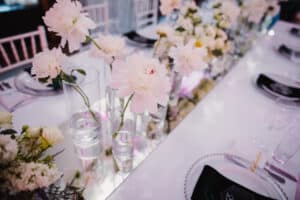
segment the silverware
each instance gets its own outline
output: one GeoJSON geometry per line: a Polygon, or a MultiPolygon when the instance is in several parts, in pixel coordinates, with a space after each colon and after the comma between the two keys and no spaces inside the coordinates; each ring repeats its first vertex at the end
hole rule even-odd
{"type": "MultiPolygon", "coordinates": [[[[251,164],[250,162],[246,160],[241,160],[243,159],[233,156],[229,155],[225,155],[225,158],[229,161],[239,166],[250,170],[251,164]]],[[[282,177],[276,174],[269,169],[265,167],[262,169],[257,168],[256,170],[257,170],[261,173],[267,173],[269,175],[278,182],[282,184],[285,184],[285,179],[282,177]]],[[[265,178],[261,176],[261,175],[259,176],[263,178],[265,178]]]]}
{"type": "Polygon", "coordinates": [[[297,183],[298,182],[297,178],[292,175],[289,173],[271,164],[267,162],[266,165],[269,169],[279,174],[292,181],[297,183]]]}

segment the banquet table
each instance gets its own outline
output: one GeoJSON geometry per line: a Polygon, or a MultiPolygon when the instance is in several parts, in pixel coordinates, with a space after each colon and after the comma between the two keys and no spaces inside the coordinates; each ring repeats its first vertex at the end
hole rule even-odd
{"type": "MultiPolygon", "coordinates": [[[[137,168],[133,170],[123,183],[107,198],[111,200],[126,199],[184,199],[184,181],[186,173],[196,159],[206,154],[221,152],[230,152],[253,160],[260,147],[253,141],[258,138],[262,144],[268,147],[265,154],[269,155],[274,149],[285,132],[278,131],[270,132],[267,127],[268,117],[279,109],[275,102],[258,90],[253,82],[259,73],[275,73],[296,78],[300,78],[300,66],[282,57],[273,49],[283,42],[300,50],[299,39],[289,35],[288,31],[294,25],[280,21],[275,26],[273,31],[257,40],[252,48],[217,85],[196,107],[170,134],[167,139],[158,146],[137,168]]],[[[25,124],[32,126],[58,126],[65,128],[68,116],[65,110],[65,103],[63,94],[55,96],[40,97],[33,102],[18,109],[13,113],[14,117],[13,121],[16,127],[20,129],[25,124]]],[[[60,146],[65,148],[63,154],[57,157],[56,163],[65,172],[81,165],[73,152],[71,140],[67,140],[60,146]]],[[[71,57],[72,61],[82,67],[86,66],[103,67],[103,63],[88,57],[88,52],[82,52],[71,57]]],[[[296,177],[300,171],[300,152],[283,167],[296,177]]],[[[294,199],[296,184],[288,180],[282,187],[290,199],[294,199]]],[[[88,199],[102,199],[99,193],[95,192],[88,195],[88,199]]]]}
{"type": "MultiPolygon", "coordinates": [[[[288,76],[300,77],[300,66],[280,56],[273,49],[282,42],[291,45],[299,45],[299,40],[289,35],[288,30],[293,25],[279,21],[274,28],[275,36],[267,36],[258,40],[244,58],[242,58],[232,70],[226,76],[197,106],[178,126],[160,146],[136,169],[131,174],[119,188],[109,196],[108,200],[135,199],[141,200],[152,199],[163,200],[167,199],[178,200],[184,199],[184,181],[187,172],[195,160],[206,154],[221,152],[228,152],[246,157],[252,159],[256,152],[258,147],[251,142],[253,138],[257,137],[272,151],[278,143],[284,132],[270,133],[266,126],[267,121],[266,117],[270,117],[278,108],[274,102],[258,90],[254,84],[255,79],[259,73],[275,73],[288,76]]],[[[296,176],[300,173],[300,152],[286,164],[285,169],[296,176]]],[[[290,199],[295,199],[296,184],[288,181],[282,187],[290,199]]]]}

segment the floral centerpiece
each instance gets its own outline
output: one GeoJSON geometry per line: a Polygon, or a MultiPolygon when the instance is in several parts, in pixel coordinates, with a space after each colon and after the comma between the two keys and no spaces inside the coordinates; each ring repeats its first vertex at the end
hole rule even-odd
{"type": "Polygon", "coordinates": [[[1,181],[0,191],[1,199],[30,199],[34,198],[36,192],[48,187],[61,178],[62,174],[57,168],[54,162],[55,157],[59,153],[52,155],[46,154],[46,151],[62,141],[63,140],[63,136],[59,129],[46,127],[35,127],[23,126],[22,131],[19,133],[13,129],[12,120],[12,114],[3,112],[0,112],[0,183],[1,181]]]}

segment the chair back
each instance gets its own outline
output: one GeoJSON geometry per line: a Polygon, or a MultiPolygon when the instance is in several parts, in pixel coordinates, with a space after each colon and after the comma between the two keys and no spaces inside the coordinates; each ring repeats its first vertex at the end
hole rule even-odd
{"type": "Polygon", "coordinates": [[[43,26],[39,26],[37,30],[30,32],[25,33],[0,39],[0,74],[5,72],[25,65],[31,63],[32,59],[34,55],[48,48],[48,43],[46,37],[45,29],[43,26]]]}
{"type": "Polygon", "coordinates": [[[134,0],[135,11],[136,15],[136,29],[138,30],[150,25],[155,24],[157,23],[158,7],[158,0],[134,0]]]}
{"type": "Polygon", "coordinates": [[[109,18],[109,9],[108,2],[106,1],[102,2],[104,3],[93,4],[83,7],[82,12],[84,12],[88,13],[89,17],[96,23],[96,28],[92,30],[91,31],[91,35],[94,36],[92,37],[97,36],[97,34],[101,32],[108,33],[109,31],[109,23],[110,25],[109,18]]]}

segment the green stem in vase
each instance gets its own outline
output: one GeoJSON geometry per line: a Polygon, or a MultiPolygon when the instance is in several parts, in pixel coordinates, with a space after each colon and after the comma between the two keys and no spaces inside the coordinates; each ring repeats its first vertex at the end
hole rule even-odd
{"type": "Polygon", "coordinates": [[[102,49],[98,44],[90,35],[86,35],[86,40],[89,41],[91,41],[100,51],[102,49]]]}
{"type": "Polygon", "coordinates": [[[88,110],[92,116],[95,121],[99,123],[99,120],[94,112],[92,111],[89,99],[88,97],[84,92],[78,85],[74,85],[73,88],[80,94],[83,99],[84,103],[88,109],[88,110]]]}
{"type": "Polygon", "coordinates": [[[131,94],[127,101],[123,110],[121,114],[121,120],[119,126],[117,130],[113,135],[113,137],[116,137],[118,133],[122,128],[124,124],[124,119],[126,110],[129,104],[129,103],[133,97],[134,96],[134,92],[133,94],[131,94]]]}

